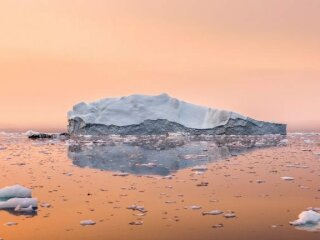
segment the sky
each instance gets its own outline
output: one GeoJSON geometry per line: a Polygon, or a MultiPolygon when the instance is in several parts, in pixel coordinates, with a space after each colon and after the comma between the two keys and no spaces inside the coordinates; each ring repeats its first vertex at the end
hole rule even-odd
{"type": "Polygon", "coordinates": [[[314,0],[171,0],[112,0],[0,0],[0,129],[23,130],[31,129],[40,130],[66,130],[67,114],[74,104],[83,101],[93,101],[101,98],[123,96],[136,93],[153,95],[165,92],[174,97],[193,103],[221,109],[231,110],[260,120],[287,123],[289,131],[320,131],[320,0],[314,0]]]}

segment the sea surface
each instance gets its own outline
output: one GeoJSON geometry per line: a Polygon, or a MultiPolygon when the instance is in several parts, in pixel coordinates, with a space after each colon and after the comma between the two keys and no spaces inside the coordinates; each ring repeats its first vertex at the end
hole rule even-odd
{"type": "Polygon", "coordinates": [[[155,239],[224,239],[256,239],[263,240],[278,239],[295,240],[320,239],[320,232],[315,228],[296,228],[288,223],[295,220],[301,212],[311,207],[320,208],[320,134],[290,134],[286,136],[271,135],[267,136],[222,136],[218,137],[202,136],[189,137],[178,135],[154,136],[111,136],[99,139],[87,136],[72,140],[29,140],[24,134],[10,133],[0,133],[0,188],[17,184],[33,189],[31,194],[39,200],[38,210],[32,214],[22,214],[14,211],[0,210],[0,239],[10,240],[27,239],[33,240],[82,239],[128,239],[132,240],[155,239]],[[79,223],[84,220],[93,220],[95,225],[84,226],[79,223]],[[213,210],[219,210],[224,213],[216,215],[204,214],[213,210]],[[291,177],[293,180],[285,180],[281,177],[291,177]]]}

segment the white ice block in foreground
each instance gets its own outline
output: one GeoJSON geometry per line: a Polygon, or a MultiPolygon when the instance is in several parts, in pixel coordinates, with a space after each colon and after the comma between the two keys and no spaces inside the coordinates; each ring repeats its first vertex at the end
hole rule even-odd
{"type": "Polygon", "coordinates": [[[25,187],[18,185],[14,185],[12,186],[5,187],[1,189],[0,190],[0,198],[8,199],[11,198],[30,198],[31,196],[32,191],[29,189],[25,187]]]}
{"type": "Polygon", "coordinates": [[[33,207],[31,208],[37,208],[38,204],[38,200],[35,198],[12,198],[8,200],[0,202],[0,210],[3,209],[16,209],[19,205],[19,209],[23,208],[27,208],[31,206],[33,207]]]}
{"type": "Polygon", "coordinates": [[[309,231],[320,231],[320,213],[317,212],[312,210],[307,210],[309,211],[304,211],[300,213],[297,220],[290,222],[290,224],[297,227],[297,229],[309,231]]]}

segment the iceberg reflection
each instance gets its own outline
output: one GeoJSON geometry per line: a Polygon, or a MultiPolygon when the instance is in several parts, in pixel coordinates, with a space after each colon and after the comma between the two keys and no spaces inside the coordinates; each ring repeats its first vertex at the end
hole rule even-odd
{"type": "Polygon", "coordinates": [[[119,172],[126,172],[131,174],[144,175],[168,175],[178,170],[217,161],[248,152],[258,148],[263,148],[277,146],[281,145],[281,140],[286,137],[278,135],[254,136],[196,136],[190,137],[179,135],[168,135],[166,136],[129,136],[125,137],[115,136],[111,136],[101,139],[99,139],[88,136],[76,139],[68,148],[68,156],[76,166],[119,172]]]}

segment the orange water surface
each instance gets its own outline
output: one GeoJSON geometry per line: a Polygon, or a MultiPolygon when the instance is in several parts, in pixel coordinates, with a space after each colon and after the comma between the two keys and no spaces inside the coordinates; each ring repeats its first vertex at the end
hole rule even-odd
{"type": "Polygon", "coordinates": [[[65,141],[33,141],[23,137],[0,137],[0,187],[18,184],[31,188],[34,197],[38,198],[40,203],[50,203],[49,208],[39,206],[36,216],[16,215],[6,211],[0,211],[0,237],[6,240],[27,239],[37,240],[76,239],[189,239],[241,239],[245,240],[252,239],[266,240],[275,239],[320,239],[320,233],[299,230],[289,225],[290,221],[297,219],[298,214],[309,207],[320,207],[320,135],[300,135],[288,135],[288,145],[261,148],[207,164],[208,170],[200,173],[187,168],[172,172],[171,177],[152,175],[142,175],[114,176],[114,172],[86,167],[81,168],[73,164],[72,160],[68,158],[68,147],[65,141]],[[220,209],[225,212],[229,210],[235,212],[236,218],[226,218],[222,215],[213,216],[211,215],[203,216],[202,212],[220,209]],[[133,204],[142,205],[148,211],[144,214],[126,208],[133,204]],[[81,226],[79,221],[92,219],[96,224],[92,226],[81,226]],[[294,181],[285,181],[280,178],[284,176],[294,177],[294,181]],[[142,221],[143,225],[129,225],[133,221],[142,221]],[[16,226],[7,226],[6,222],[17,222],[16,226]],[[200,206],[202,209],[189,209],[192,205],[200,206]],[[208,186],[197,186],[202,182],[206,182],[208,186]],[[217,224],[223,224],[222,228],[213,228],[217,224]]]}

